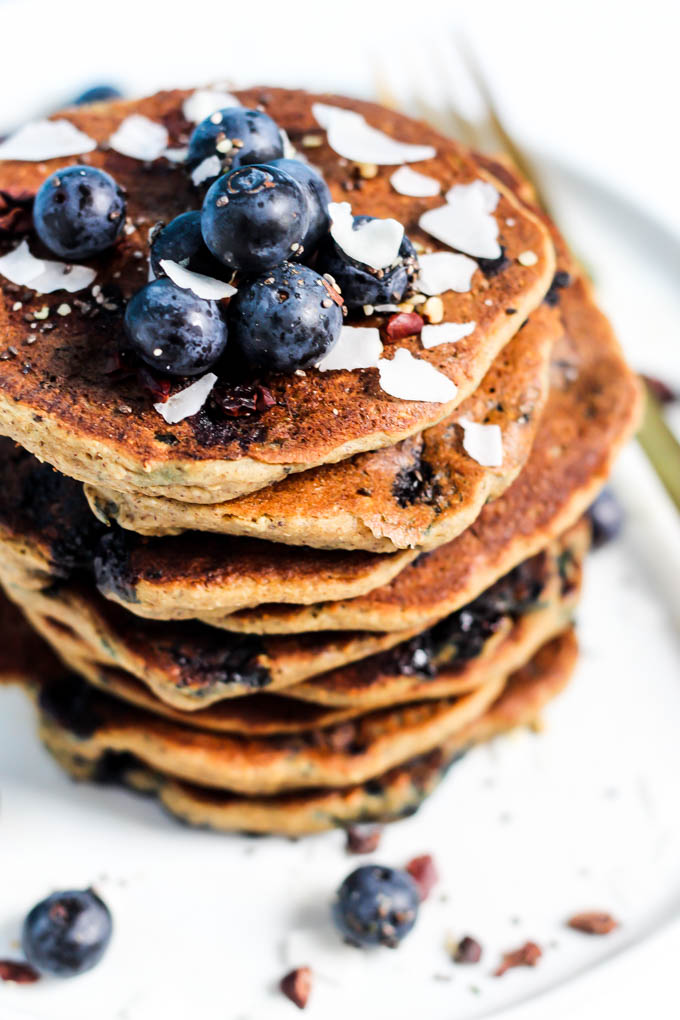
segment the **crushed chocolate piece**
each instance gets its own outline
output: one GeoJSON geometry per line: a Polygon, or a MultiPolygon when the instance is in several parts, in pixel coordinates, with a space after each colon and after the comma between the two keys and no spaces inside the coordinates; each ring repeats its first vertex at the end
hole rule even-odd
{"type": "Polygon", "coordinates": [[[568,927],[583,933],[591,935],[605,935],[610,933],[619,927],[619,923],[611,914],[601,911],[592,911],[577,914],[571,917],[567,922],[568,927]]]}
{"type": "Polygon", "coordinates": [[[283,994],[288,998],[300,1009],[304,1009],[309,999],[312,985],[312,970],[307,966],[302,966],[291,971],[282,978],[280,982],[280,988],[283,994]]]}
{"type": "Polygon", "coordinates": [[[387,322],[383,329],[384,338],[385,342],[392,343],[397,342],[413,335],[420,334],[424,325],[424,321],[422,317],[415,312],[401,312],[391,316],[387,322]]]}
{"type": "Polygon", "coordinates": [[[406,864],[405,869],[412,877],[418,889],[419,896],[421,901],[427,899],[432,889],[439,880],[439,875],[433,857],[428,854],[414,858],[406,864]]]}
{"type": "Polygon", "coordinates": [[[32,216],[31,207],[36,193],[24,188],[5,188],[0,190],[0,236],[12,237],[28,232],[32,227],[32,216]]]}
{"type": "Polygon", "coordinates": [[[234,386],[229,389],[216,388],[211,395],[212,402],[226,415],[230,417],[240,417],[260,413],[275,405],[276,401],[269,388],[258,383],[250,384],[245,383],[234,386]]]}
{"type": "Polygon", "coordinates": [[[41,976],[39,972],[28,963],[21,961],[6,960],[0,960],[0,980],[20,984],[31,984],[37,982],[41,976]]]}
{"type": "Polygon", "coordinates": [[[346,852],[350,854],[365,854],[374,852],[378,848],[382,835],[383,830],[381,825],[365,824],[366,825],[357,824],[348,827],[346,831],[346,852]]]}
{"type": "Polygon", "coordinates": [[[137,370],[137,378],[140,386],[152,399],[154,403],[166,403],[170,396],[171,384],[170,379],[157,376],[148,368],[140,365],[137,370]]]}
{"type": "Polygon", "coordinates": [[[475,964],[480,961],[482,954],[482,946],[477,940],[470,936],[464,936],[458,944],[453,955],[454,962],[462,964],[475,964]]]}
{"type": "Polygon", "coordinates": [[[535,967],[542,955],[542,950],[535,942],[527,941],[524,945],[517,949],[503,954],[502,962],[494,973],[495,978],[502,976],[509,970],[518,967],[535,967]]]}

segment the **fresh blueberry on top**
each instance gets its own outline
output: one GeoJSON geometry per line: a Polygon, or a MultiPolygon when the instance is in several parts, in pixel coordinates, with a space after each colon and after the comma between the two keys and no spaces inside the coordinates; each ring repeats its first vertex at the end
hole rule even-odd
{"type": "Polygon", "coordinates": [[[167,278],[161,278],[146,285],[132,297],[127,306],[125,316],[125,326],[132,350],[145,362],[162,373],[191,376],[201,374],[214,365],[223,353],[227,343],[227,328],[217,303],[197,297],[192,291],[180,288],[167,278]]]}
{"type": "Polygon", "coordinates": [[[72,259],[88,258],[111,247],[116,241],[124,226],[126,207],[123,191],[109,174],[97,168],[75,165],[54,172],[43,183],[37,193],[33,207],[34,226],[41,241],[53,252],[63,258],[72,259]]]}
{"type": "Polygon", "coordinates": [[[161,260],[169,260],[177,263],[193,272],[217,278],[224,276],[224,268],[213,256],[205,244],[201,230],[201,211],[189,211],[178,216],[169,223],[154,232],[151,239],[150,260],[152,271],[157,278],[166,275],[160,265],[161,260]]]}
{"type": "Polygon", "coordinates": [[[607,487],[603,489],[588,509],[587,514],[591,527],[593,549],[600,548],[617,538],[623,528],[624,520],[624,513],[621,505],[611,489],[607,487]]]}
{"type": "Polygon", "coordinates": [[[112,932],[112,919],[108,908],[95,892],[90,889],[82,891],[70,891],[54,893],[33,907],[25,919],[22,934],[22,947],[28,961],[38,970],[62,977],[75,976],[91,969],[100,961],[109,944],[112,932]]]}
{"type": "Polygon", "coordinates": [[[114,86],[107,84],[101,84],[92,87],[84,91],[73,100],[73,105],[83,105],[121,98],[122,94],[119,89],[114,86]]]}
{"type": "Polygon", "coordinates": [[[203,236],[208,248],[223,264],[250,274],[260,273],[279,264],[299,251],[309,225],[308,205],[300,185],[286,172],[274,166],[245,166],[231,171],[213,183],[205,196],[201,221],[203,236]]]}
{"type": "Polygon", "coordinates": [[[190,139],[186,165],[193,170],[209,157],[217,156],[220,161],[222,171],[252,164],[268,163],[283,156],[283,145],[278,125],[266,113],[241,107],[228,107],[212,114],[195,127],[190,139]]]}
{"type": "MultiPolygon", "coordinates": [[[[408,236],[403,238],[395,264],[385,269],[375,270],[355,261],[340,248],[329,234],[322,243],[318,253],[316,267],[322,273],[328,273],[334,278],[341,290],[346,306],[354,308],[371,305],[399,303],[415,281],[419,270],[416,252],[408,236]]],[[[364,216],[354,216],[352,225],[355,230],[374,217],[364,216]]]]}
{"type": "Polygon", "coordinates": [[[417,886],[410,874],[403,870],[375,865],[365,865],[352,872],[343,882],[337,892],[333,908],[333,918],[337,928],[348,941],[361,946],[383,945],[392,948],[396,947],[411,930],[417,918],[420,900],[417,886]]]}
{"type": "Polygon", "coordinates": [[[229,306],[229,322],[230,336],[248,363],[260,370],[286,373],[313,365],[329,352],[340,337],[343,315],[339,296],[322,277],[311,268],[295,263],[285,262],[280,266],[241,286],[229,306]]]}
{"type": "Polygon", "coordinates": [[[317,248],[322,238],[329,231],[330,221],[328,210],[328,205],[331,200],[331,194],[320,172],[315,168],[300,160],[288,158],[273,160],[271,165],[275,166],[289,174],[300,185],[307,200],[310,219],[307,231],[303,238],[302,242],[304,253],[303,257],[308,258],[317,248]]]}

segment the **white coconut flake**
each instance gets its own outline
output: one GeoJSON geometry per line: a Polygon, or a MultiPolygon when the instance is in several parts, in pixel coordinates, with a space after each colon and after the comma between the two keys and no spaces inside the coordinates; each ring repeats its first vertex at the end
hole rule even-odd
{"type": "Polygon", "coordinates": [[[15,284],[28,287],[43,295],[59,290],[74,292],[87,288],[96,278],[96,272],[88,267],[68,264],[60,262],[34,258],[29,249],[28,243],[25,239],[19,246],[4,256],[0,257],[0,274],[15,284]]]}
{"type": "Polygon", "coordinates": [[[165,126],[146,117],[138,114],[133,114],[124,119],[109,140],[110,147],[124,155],[144,161],[152,161],[162,155],[168,147],[169,136],[165,126]]]}
{"type": "Polygon", "coordinates": [[[283,157],[291,159],[298,158],[297,152],[284,128],[280,128],[279,131],[283,148],[283,157]]]}
{"type": "Polygon", "coordinates": [[[207,157],[192,171],[191,176],[194,185],[198,186],[208,179],[213,178],[220,175],[221,169],[221,163],[218,155],[212,155],[207,157]]]}
{"type": "Polygon", "coordinates": [[[450,379],[427,362],[416,358],[405,348],[398,348],[392,360],[379,360],[378,365],[381,388],[390,395],[402,399],[424,401],[436,403],[445,403],[453,399],[457,392],[457,387],[450,379]]]}
{"type": "Polygon", "coordinates": [[[330,352],[317,364],[317,368],[322,371],[339,370],[352,370],[366,368],[377,367],[383,348],[378,329],[374,327],[350,326],[343,326],[339,339],[330,352]]]}
{"type": "Polygon", "coordinates": [[[25,124],[0,144],[0,160],[41,161],[61,157],[83,154],[94,150],[97,146],[97,142],[81,131],[70,122],[65,120],[47,120],[43,119],[25,124]]]}
{"type": "Polygon", "coordinates": [[[167,424],[175,424],[198,413],[204,405],[217,381],[217,376],[213,373],[207,373],[189,386],[172,396],[164,403],[154,403],[155,410],[163,417],[167,424]]]}
{"type": "Polygon", "coordinates": [[[476,321],[464,323],[446,322],[438,324],[423,326],[421,333],[421,342],[426,349],[431,349],[445,343],[454,343],[470,335],[476,327],[476,321]]]}
{"type": "Polygon", "coordinates": [[[421,292],[427,295],[439,295],[449,290],[460,293],[469,292],[473,275],[478,266],[474,260],[465,255],[452,252],[436,252],[419,256],[420,273],[418,287],[421,292]]]}
{"type": "Polygon", "coordinates": [[[186,160],[188,153],[188,147],[179,147],[175,148],[167,148],[160,154],[169,161],[175,163],[182,163],[186,160]]]}
{"type": "Polygon", "coordinates": [[[222,109],[242,106],[239,102],[231,93],[216,89],[199,89],[185,100],[182,107],[184,117],[190,122],[199,123],[214,113],[222,109]]]}
{"type": "Polygon", "coordinates": [[[499,258],[501,251],[497,238],[499,230],[498,224],[493,214],[500,196],[496,189],[488,182],[477,180],[466,185],[456,185],[446,193],[446,204],[427,211],[419,218],[420,227],[438,240],[469,255],[486,258],[499,258]]]}
{"type": "Polygon", "coordinates": [[[402,195],[414,197],[432,197],[438,195],[441,190],[440,181],[416,171],[405,165],[400,167],[390,176],[390,182],[395,191],[402,195]]]}
{"type": "Polygon", "coordinates": [[[191,271],[174,261],[165,259],[160,261],[160,265],[170,280],[183,289],[191,290],[198,297],[207,300],[218,300],[233,296],[236,292],[236,288],[228,283],[209,276],[191,271]]]}
{"type": "Polygon", "coordinates": [[[331,220],[331,235],[340,248],[353,259],[376,270],[383,269],[393,264],[397,257],[404,233],[404,226],[392,218],[382,219],[377,218],[362,224],[355,229],[350,204],[346,202],[329,204],[328,209],[331,220]]]}
{"type": "Polygon", "coordinates": [[[502,432],[500,426],[496,424],[483,424],[474,422],[464,417],[457,422],[464,428],[463,446],[468,455],[483,467],[500,467],[503,462],[503,455],[502,432]]]}
{"type": "Polygon", "coordinates": [[[370,126],[361,114],[325,104],[315,103],[312,107],[312,111],[318,123],[326,130],[328,144],[338,155],[358,163],[371,163],[381,165],[391,165],[421,161],[432,158],[437,154],[433,147],[400,142],[370,126]]]}

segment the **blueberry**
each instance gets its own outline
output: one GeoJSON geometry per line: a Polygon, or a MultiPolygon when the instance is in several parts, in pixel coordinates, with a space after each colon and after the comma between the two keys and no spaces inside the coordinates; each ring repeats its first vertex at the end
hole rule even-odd
{"type": "MultiPolygon", "coordinates": [[[[404,235],[395,264],[387,269],[375,270],[352,259],[337,245],[329,234],[319,249],[316,265],[320,273],[329,273],[336,281],[341,290],[346,306],[355,308],[370,305],[399,303],[416,278],[418,271],[417,255],[411,241],[404,235]]],[[[354,230],[373,218],[369,216],[354,216],[353,221],[354,230]]]]}
{"type": "Polygon", "coordinates": [[[340,335],[343,318],[341,307],[332,296],[331,286],[310,267],[284,261],[282,265],[241,286],[229,305],[229,321],[230,335],[248,363],[254,367],[273,372],[289,372],[315,364],[334,346],[340,335]]]}
{"type": "Polygon", "coordinates": [[[119,89],[114,86],[107,84],[101,84],[90,88],[80,94],[73,101],[73,105],[83,105],[121,98],[122,94],[119,89]]]}
{"type": "Polygon", "coordinates": [[[201,374],[215,364],[224,351],[227,341],[227,328],[216,302],[200,299],[189,290],[179,288],[166,277],[146,285],[132,297],[127,306],[125,316],[125,326],[132,348],[144,362],[163,373],[192,376],[201,374]]]}
{"type": "Polygon", "coordinates": [[[310,218],[309,226],[303,238],[302,242],[305,258],[315,251],[324,235],[328,232],[330,221],[328,210],[328,205],[331,200],[331,194],[320,172],[315,168],[297,159],[282,158],[272,161],[271,165],[275,166],[289,174],[300,185],[307,200],[310,218]]]}
{"type": "Polygon", "coordinates": [[[411,931],[417,918],[420,899],[416,883],[406,871],[375,865],[367,865],[358,868],[347,877],[338,889],[333,907],[333,916],[336,926],[347,940],[362,946],[383,945],[393,948],[411,931]]]}
{"type": "Polygon", "coordinates": [[[223,171],[243,166],[270,162],[283,156],[283,144],[278,126],[266,113],[241,107],[230,107],[214,113],[197,125],[190,138],[187,162],[190,169],[194,169],[206,159],[212,156],[218,156],[223,171]]]}
{"type": "Polygon", "coordinates": [[[587,515],[591,525],[592,537],[592,546],[595,550],[605,545],[617,538],[621,531],[624,523],[624,515],[623,510],[618,500],[610,488],[604,488],[588,509],[587,515]]]}
{"type": "Polygon", "coordinates": [[[107,948],[112,934],[112,920],[107,905],[89,888],[83,891],[70,891],[54,893],[33,907],[25,919],[22,934],[22,947],[28,961],[39,970],[63,977],[74,976],[89,970],[99,962],[107,948]]]}
{"type": "Polygon", "coordinates": [[[122,190],[111,176],[102,170],[87,166],[75,165],[54,172],[42,184],[36,195],[33,211],[35,229],[41,241],[53,252],[63,258],[74,259],[88,258],[112,246],[122,231],[125,219],[126,205],[122,190]]]}
{"type": "Polygon", "coordinates": [[[256,274],[275,266],[293,255],[299,248],[309,226],[309,214],[306,200],[301,187],[288,173],[275,167],[262,165],[243,167],[233,170],[213,183],[206,195],[203,206],[201,222],[204,240],[212,253],[224,264],[247,273],[256,274]]]}
{"type": "Polygon", "coordinates": [[[194,272],[218,278],[224,276],[224,270],[220,263],[214,258],[204,242],[201,230],[201,215],[199,211],[190,211],[178,216],[165,226],[153,233],[151,242],[150,259],[151,267],[156,278],[166,275],[160,265],[161,260],[171,260],[194,272]]]}

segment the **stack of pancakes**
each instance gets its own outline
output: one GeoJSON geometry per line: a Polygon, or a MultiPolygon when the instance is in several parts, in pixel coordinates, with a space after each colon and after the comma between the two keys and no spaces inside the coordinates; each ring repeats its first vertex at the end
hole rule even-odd
{"type": "MultiPolygon", "coordinates": [[[[100,144],[84,160],[109,171],[127,191],[129,223],[116,251],[93,261],[98,282],[90,292],[43,295],[0,279],[3,288],[0,360],[0,516],[0,578],[9,600],[3,603],[0,678],[24,683],[38,700],[42,740],[74,777],[114,778],[157,795],[171,812],[192,823],[221,829],[302,834],[360,820],[397,818],[413,811],[466,748],[535,719],[566,682],[577,656],[572,622],[590,530],[583,517],[638,418],[639,391],[586,281],[525,183],[507,164],[479,156],[421,124],[371,104],[284,90],[255,89],[237,94],[243,105],[264,107],[324,175],[336,201],[351,199],[353,213],[397,218],[421,251],[445,250],[418,226],[421,215],[442,199],[404,196],[390,184],[391,167],[360,168],[335,154],[312,112],[315,100],[356,110],[381,132],[437,150],[420,168],[447,188],[481,179],[498,189],[499,259],[479,259],[469,291],[443,293],[443,322],[476,324],[470,336],[425,350],[417,334],[398,343],[454,381],[457,395],[447,403],[401,400],[381,390],[376,369],[301,372],[259,379],[175,425],[166,425],[138,378],[112,373],[126,299],[146,281],[149,227],[196,206],[196,192],[183,169],[162,158],[148,165],[105,147],[106,138],[132,113],[165,124],[175,146],[187,141],[186,92],[166,92],[136,103],[112,102],[61,114],[100,144]],[[501,428],[502,463],[482,455],[470,423],[501,428]],[[266,384],[274,402],[260,410],[253,393],[266,384]]],[[[74,159],[0,163],[0,194],[33,194],[45,176],[74,159]]],[[[366,309],[365,325],[384,327],[385,316],[366,309]]]]}

